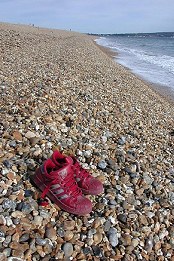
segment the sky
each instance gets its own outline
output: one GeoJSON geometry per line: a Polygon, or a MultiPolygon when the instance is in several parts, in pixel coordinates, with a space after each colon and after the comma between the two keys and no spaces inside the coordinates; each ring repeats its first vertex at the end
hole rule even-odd
{"type": "Polygon", "coordinates": [[[174,0],[0,0],[0,22],[5,22],[21,24],[33,24],[37,26],[49,28],[54,28],[66,30],[70,30],[85,33],[96,33],[100,34],[109,33],[116,33],[167,32],[174,32],[174,0]]]}

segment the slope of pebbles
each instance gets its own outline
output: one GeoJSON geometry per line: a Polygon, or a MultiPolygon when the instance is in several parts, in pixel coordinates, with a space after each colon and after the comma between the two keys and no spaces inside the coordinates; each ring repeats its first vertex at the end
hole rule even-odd
{"type": "Polygon", "coordinates": [[[156,94],[145,84],[124,68],[118,65],[95,45],[90,37],[76,33],[57,30],[50,30],[25,26],[10,25],[1,23],[0,28],[0,183],[0,260],[16,261],[25,260],[46,260],[121,260],[125,261],[140,260],[174,260],[174,228],[173,224],[174,210],[174,135],[173,106],[156,94]],[[78,217],[60,210],[52,201],[47,207],[38,206],[39,190],[30,183],[30,175],[34,174],[36,167],[51,155],[54,149],[58,149],[66,154],[75,154],[83,166],[91,171],[94,176],[99,178],[104,183],[104,194],[90,198],[94,204],[92,213],[84,217],[78,217]]]}

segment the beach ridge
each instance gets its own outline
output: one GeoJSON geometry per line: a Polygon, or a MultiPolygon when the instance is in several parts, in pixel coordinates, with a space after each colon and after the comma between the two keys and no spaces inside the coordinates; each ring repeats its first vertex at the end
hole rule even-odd
{"type": "Polygon", "coordinates": [[[115,61],[96,45],[90,36],[74,32],[21,25],[15,25],[0,23],[0,157],[0,259],[9,260],[14,256],[20,260],[69,260],[162,260],[174,260],[174,238],[173,221],[174,187],[173,183],[174,167],[174,106],[152,89],[143,81],[115,61]],[[30,181],[30,176],[34,174],[37,167],[41,165],[57,149],[67,155],[75,155],[83,166],[102,182],[104,186],[104,192],[101,196],[89,197],[93,204],[93,211],[88,216],[78,217],[63,211],[50,201],[47,207],[39,206],[40,191],[30,181]]]}

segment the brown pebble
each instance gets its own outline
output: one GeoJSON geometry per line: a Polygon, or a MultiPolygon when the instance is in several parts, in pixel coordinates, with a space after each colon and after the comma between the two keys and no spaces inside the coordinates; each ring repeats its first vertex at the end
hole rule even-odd
{"type": "MultiPolygon", "coordinates": [[[[13,249],[12,252],[12,256],[15,257],[22,258],[23,260],[24,254],[23,250],[19,249],[13,249]]],[[[14,260],[15,260],[15,259],[14,258],[14,260]]]]}
{"type": "Polygon", "coordinates": [[[75,234],[71,231],[67,230],[65,233],[64,237],[65,241],[68,241],[72,239],[74,235],[75,234]]]}
{"type": "Polygon", "coordinates": [[[13,179],[17,176],[12,172],[9,172],[7,175],[8,179],[13,180],[15,180],[13,179]]]}
{"type": "Polygon", "coordinates": [[[57,238],[57,234],[56,230],[52,227],[47,227],[45,231],[45,236],[48,238],[52,240],[56,240],[57,238]]]}
{"type": "Polygon", "coordinates": [[[32,137],[31,139],[30,137],[30,142],[31,146],[35,146],[39,141],[40,139],[36,137],[32,137]]]}
{"type": "Polygon", "coordinates": [[[59,244],[65,243],[64,242],[63,238],[59,237],[57,237],[56,242],[59,244]]]}
{"type": "Polygon", "coordinates": [[[160,241],[156,243],[154,247],[155,251],[159,250],[161,247],[161,242],[160,241]]]}
{"type": "Polygon", "coordinates": [[[123,256],[124,255],[111,255],[110,257],[110,261],[112,259],[113,260],[117,260],[115,261],[122,260],[123,256]]]}
{"type": "Polygon", "coordinates": [[[20,132],[18,131],[14,131],[13,134],[14,139],[18,141],[22,141],[22,136],[20,132]]]}
{"type": "Polygon", "coordinates": [[[125,233],[122,237],[124,247],[125,246],[130,246],[131,244],[131,236],[126,234],[125,233]]]}
{"type": "Polygon", "coordinates": [[[86,256],[82,253],[78,254],[80,255],[77,255],[76,259],[77,257],[77,260],[86,260],[86,256]]]}
{"type": "Polygon", "coordinates": [[[136,193],[139,197],[140,196],[144,193],[144,188],[142,188],[137,190],[136,189],[136,193]]]}
{"type": "Polygon", "coordinates": [[[139,219],[140,224],[144,225],[148,225],[148,223],[147,218],[143,215],[141,215],[140,214],[139,219]]]}
{"type": "Polygon", "coordinates": [[[100,218],[96,218],[94,221],[92,226],[94,227],[92,228],[98,228],[99,227],[101,223],[100,218]]]}
{"type": "Polygon", "coordinates": [[[94,242],[96,245],[100,243],[102,241],[103,237],[101,233],[97,232],[98,233],[94,234],[94,242]]]}
{"type": "Polygon", "coordinates": [[[71,220],[72,221],[66,221],[65,219],[64,224],[64,229],[67,230],[73,230],[75,226],[75,221],[71,220]]]}

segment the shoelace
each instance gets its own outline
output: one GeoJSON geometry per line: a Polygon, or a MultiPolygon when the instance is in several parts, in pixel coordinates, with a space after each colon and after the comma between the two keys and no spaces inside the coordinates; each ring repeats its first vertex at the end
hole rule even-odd
{"type": "Polygon", "coordinates": [[[44,189],[41,195],[41,205],[44,206],[48,205],[48,201],[45,201],[45,197],[49,190],[52,185],[59,184],[64,188],[66,188],[67,192],[71,192],[69,193],[74,199],[78,198],[76,197],[82,194],[82,193],[77,184],[73,176],[72,170],[63,181],[59,181],[58,177],[50,177],[52,180],[48,186],[44,189]]]}

